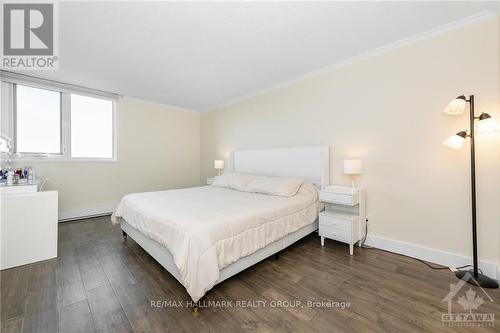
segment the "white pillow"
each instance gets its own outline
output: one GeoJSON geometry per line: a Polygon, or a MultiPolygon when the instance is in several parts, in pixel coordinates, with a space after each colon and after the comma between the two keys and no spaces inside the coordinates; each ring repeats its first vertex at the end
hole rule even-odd
{"type": "Polygon", "coordinates": [[[216,187],[220,187],[234,189],[239,190],[245,187],[251,180],[255,178],[255,176],[251,175],[235,173],[226,173],[220,176],[216,176],[215,179],[211,185],[216,187]]]}
{"type": "Polygon", "coordinates": [[[290,197],[296,194],[301,186],[304,182],[304,179],[299,178],[277,177],[273,177],[255,176],[242,190],[244,191],[267,194],[275,195],[279,196],[290,197]]]}

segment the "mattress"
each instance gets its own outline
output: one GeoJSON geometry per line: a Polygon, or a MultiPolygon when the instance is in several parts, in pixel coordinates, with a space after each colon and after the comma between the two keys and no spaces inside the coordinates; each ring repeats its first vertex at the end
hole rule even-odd
{"type": "Polygon", "coordinates": [[[244,192],[211,186],[153,192],[129,194],[122,199],[112,216],[113,223],[119,223],[120,217],[144,235],[160,244],[170,252],[181,275],[181,282],[195,303],[214,286],[219,277],[220,271],[239,259],[249,255],[315,221],[320,209],[317,187],[309,183],[304,183],[296,195],[289,198],[271,195],[244,192]]]}

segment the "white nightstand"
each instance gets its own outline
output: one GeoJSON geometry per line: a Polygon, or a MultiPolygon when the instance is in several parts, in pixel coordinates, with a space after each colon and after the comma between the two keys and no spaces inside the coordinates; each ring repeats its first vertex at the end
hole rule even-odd
{"type": "Polygon", "coordinates": [[[366,219],[366,206],[365,202],[366,192],[364,188],[354,189],[350,187],[333,186],[320,191],[320,201],[327,204],[325,210],[319,214],[319,234],[321,237],[321,245],[324,246],[324,237],[349,244],[350,254],[353,255],[353,246],[357,241],[361,247],[361,241],[365,235],[366,219]]]}
{"type": "Polygon", "coordinates": [[[206,179],[206,183],[207,185],[211,185],[215,179],[215,177],[210,177],[206,179]]]}

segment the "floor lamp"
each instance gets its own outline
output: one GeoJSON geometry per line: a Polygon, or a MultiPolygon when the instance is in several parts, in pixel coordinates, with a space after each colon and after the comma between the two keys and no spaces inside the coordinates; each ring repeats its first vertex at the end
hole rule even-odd
{"type": "Polygon", "coordinates": [[[460,149],[463,145],[467,137],[470,138],[471,186],[472,208],[472,226],[473,248],[473,269],[470,271],[465,270],[456,272],[456,276],[461,279],[466,281],[471,284],[485,288],[498,288],[499,286],[497,281],[479,272],[478,265],[477,240],[476,202],[475,166],[475,120],[478,120],[478,130],[481,132],[499,129],[496,122],[488,113],[482,113],[478,116],[475,116],[474,109],[474,94],[467,99],[463,94],[449,103],[444,112],[451,115],[461,115],[465,110],[467,103],[469,104],[470,121],[469,122],[469,131],[460,131],[443,142],[444,145],[454,149],[460,149]]]}

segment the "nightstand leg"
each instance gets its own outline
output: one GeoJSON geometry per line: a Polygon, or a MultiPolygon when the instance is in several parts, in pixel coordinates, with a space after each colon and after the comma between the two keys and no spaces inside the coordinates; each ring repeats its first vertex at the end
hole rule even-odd
{"type": "Polygon", "coordinates": [[[321,246],[324,246],[324,237],[321,236],[321,246]]]}
{"type": "Polygon", "coordinates": [[[353,244],[350,244],[349,247],[350,255],[353,255],[353,244]]]}

